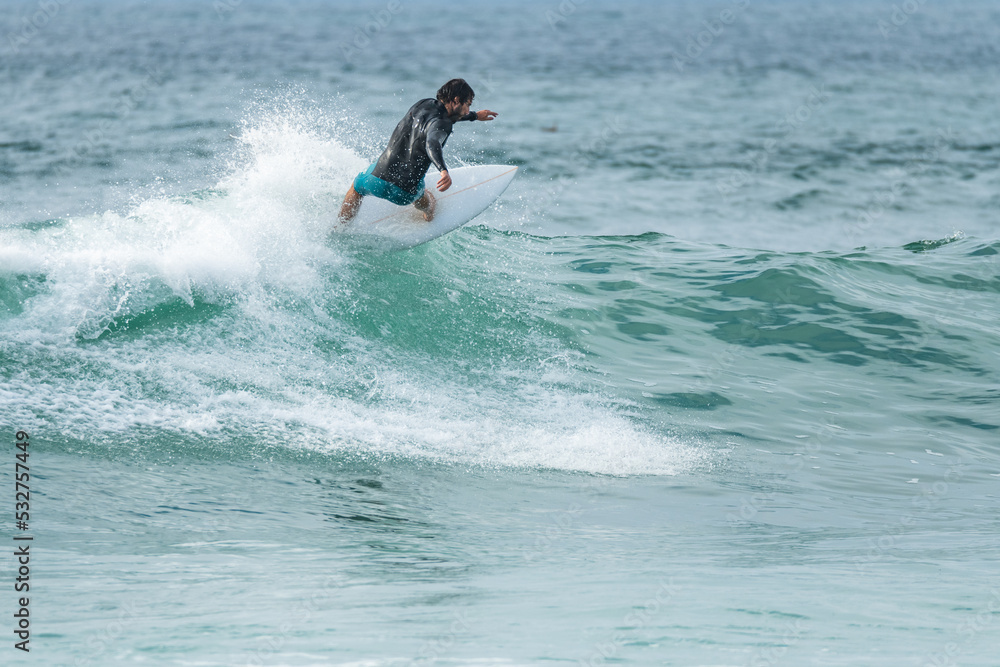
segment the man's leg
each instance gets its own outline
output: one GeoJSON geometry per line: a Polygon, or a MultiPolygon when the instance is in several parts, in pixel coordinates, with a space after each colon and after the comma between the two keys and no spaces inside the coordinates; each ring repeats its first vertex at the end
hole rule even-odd
{"type": "Polygon", "coordinates": [[[357,193],[352,182],[351,187],[345,196],[339,216],[340,223],[346,225],[354,218],[363,199],[363,195],[357,193]]]}
{"type": "Polygon", "coordinates": [[[419,210],[423,212],[425,221],[429,222],[433,220],[436,207],[436,202],[434,197],[429,190],[425,190],[424,195],[414,202],[414,206],[419,210]]]}

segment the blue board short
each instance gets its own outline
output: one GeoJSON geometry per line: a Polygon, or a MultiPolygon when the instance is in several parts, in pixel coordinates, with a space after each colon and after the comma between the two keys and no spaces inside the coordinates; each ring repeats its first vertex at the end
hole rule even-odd
{"type": "Polygon", "coordinates": [[[354,181],[353,186],[356,192],[364,196],[369,195],[384,199],[401,206],[412,204],[424,195],[425,189],[424,179],[421,179],[417,194],[410,193],[397,186],[370,174],[376,166],[374,162],[365,172],[358,174],[354,181]]]}

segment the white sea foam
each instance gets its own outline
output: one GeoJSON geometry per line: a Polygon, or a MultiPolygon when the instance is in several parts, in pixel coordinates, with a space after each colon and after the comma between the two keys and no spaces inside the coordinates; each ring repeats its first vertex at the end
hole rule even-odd
{"type": "Polygon", "coordinates": [[[365,161],[331,134],[335,128],[323,127],[315,113],[284,107],[247,126],[240,138],[240,154],[213,189],[182,197],[157,196],[133,204],[126,210],[73,218],[34,232],[10,228],[1,231],[0,273],[44,276],[48,290],[32,299],[21,327],[35,325],[40,331],[93,338],[101,334],[112,319],[147,309],[161,301],[179,298],[192,305],[196,296],[209,301],[245,297],[268,289],[307,298],[319,289],[321,273],[341,264],[341,259],[326,241],[344,186],[365,161]]]}

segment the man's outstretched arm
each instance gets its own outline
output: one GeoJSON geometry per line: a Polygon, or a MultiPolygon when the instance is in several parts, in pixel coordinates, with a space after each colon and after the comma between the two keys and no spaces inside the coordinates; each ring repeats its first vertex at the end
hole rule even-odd
{"type": "Polygon", "coordinates": [[[479,111],[471,111],[466,115],[458,119],[461,121],[492,121],[499,113],[488,110],[481,110],[479,111]]]}

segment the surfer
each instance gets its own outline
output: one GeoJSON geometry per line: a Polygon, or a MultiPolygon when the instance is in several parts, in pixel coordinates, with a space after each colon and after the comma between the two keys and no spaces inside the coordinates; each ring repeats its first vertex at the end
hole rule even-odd
{"type": "Polygon", "coordinates": [[[435,197],[425,188],[424,177],[431,163],[442,172],[436,186],[442,193],[451,186],[452,182],[443,158],[442,149],[451,132],[454,123],[460,121],[491,121],[499,114],[490,110],[470,111],[470,106],[474,98],[474,91],[464,79],[451,79],[437,91],[436,99],[423,99],[414,104],[396,127],[385,150],[377,161],[356,177],[345,197],[339,216],[342,225],[349,223],[355,216],[364,196],[372,195],[402,206],[412,204],[423,213],[426,221],[434,219],[435,197]]]}

